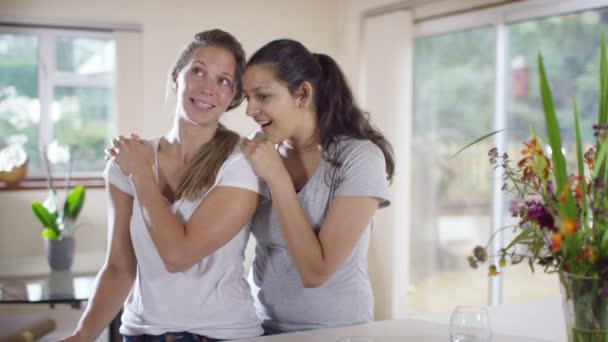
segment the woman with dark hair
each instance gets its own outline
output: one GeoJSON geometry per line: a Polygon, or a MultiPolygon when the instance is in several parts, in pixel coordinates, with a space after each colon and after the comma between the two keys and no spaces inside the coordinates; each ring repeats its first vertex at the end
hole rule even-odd
{"type": "Polygon", "coordinates": [[[239,136],[220,125],[218,121],[223,113],[239,105],[243,99],[242,78],[245,66],[245,54],[239,42],[229,33],[219,30],[210,30],[198,34],[181,52],[170,73],[170,83],[177,97],[173,127],[165,136],[147,141],[133,135],[128,139],[121,136],[113,141],[113,147],[107,151],[109,160],[105,173],[109,198],[109,244],[107,260],[98,276],[95,292],[75,332],[68,340],[93,341],[124,305],[120,331],[127,341],[212,341],[259,336],[263,332],[254,307],[249,287],[243,273],[244,250],[249,236],[249,223],[258,203],[260,187],[259,181],[239,147],[239,136]]]}
{"type": "Polygon", "coordinates": [[[247,114],[259,124],[263,133],[250,140],[245,140],[241,147],[258,176],[267,183],[268,199],[261,202],[252,220],[252,232],[257,240],[255,258],[249,280],[254,292],[254,298],[267,333],[298,331],[364,323],[373,319],[373,296],[367,271],[367,253],[373,217],[377,209],[389,205],[388,183],[394,172],[392,147],[382,134],[370,124],[368,115],[357,106],[344,76],[335,61],[327,55],[312,53],[301,44],[292,40],[277,40],[267,44],[255,53],[248,62],[244,78],[244,90],[248,99],[247,114]]]}

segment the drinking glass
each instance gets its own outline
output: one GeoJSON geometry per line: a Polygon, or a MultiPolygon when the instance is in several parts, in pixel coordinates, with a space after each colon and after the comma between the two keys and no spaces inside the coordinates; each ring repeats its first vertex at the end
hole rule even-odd
{"type": "Polygon", "coordinates": [[[490,342],[492,334],[489,313],[486,307],[460,306],[455,308],[451,315],[450,322],[450,334],[452,342],[490,342]]]}

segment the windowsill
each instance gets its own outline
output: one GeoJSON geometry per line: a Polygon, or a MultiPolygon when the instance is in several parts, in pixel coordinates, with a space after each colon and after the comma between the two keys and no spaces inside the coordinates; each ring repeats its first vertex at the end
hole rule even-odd
{"type": "MultiPolygon", "coordinates": [[[[49,188],[46,178],[27,178],[20,182],[11,184],[3,182],[0,182],[0,192],[5,191],[37,190],[49,188]]],[[[93,188],[105,188],[105,180],[101,177],[84,177],[82,178],[72,178],[70,182],[70,187],[81,185],[88,189],[93,188]]],[[[53,178],[53,186],[57,189],[65,188],[66,178],[53,178]]]]}

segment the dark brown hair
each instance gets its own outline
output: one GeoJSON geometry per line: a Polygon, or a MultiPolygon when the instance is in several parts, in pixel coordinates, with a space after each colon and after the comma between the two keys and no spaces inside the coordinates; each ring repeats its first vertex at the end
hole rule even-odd
{"type": "Polygon", "coordinates": [[[347,81],[336,62],[330,57],[324,54],[312,53],[299,42],[288,39],[281,39],[270,42],[257,51],[248,61],[247,66],[262,64],[267,64],[275,71],[275,77],[286,85],[290,92],[294,95],[304,80],[310,82],[314,90],[315,102],[317,112],[318,130],[321,146],[324,153],[324,158],[335,165],[340,165],[338,151],[334,149],[336,142],[342,137],[348,137],[369,140],[380,148],[384,156],[387,178],[390,182],[394,173],[395,166],[392,146],[380,131],[371,125],[369,114],[358,107],[347,81]]]}

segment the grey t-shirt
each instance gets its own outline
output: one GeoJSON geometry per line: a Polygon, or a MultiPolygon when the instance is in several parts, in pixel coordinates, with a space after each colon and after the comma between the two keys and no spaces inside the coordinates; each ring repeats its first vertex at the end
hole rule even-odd
{"type": "MultiPolygon", "coordinates": [[[[265,198],[258,208],[253,218],[251,230],[257,240],[254,263],[249,276],[258,312],[266,328],[285,332],[317,329],[356,324],[373,320],[373,296],[367,271],[367,252],[373,219],[370,223],[351,254],[333,276],[319,288],[304,288],[296,266],[283,239],[278,221],[270,201],[265,198]]],[[[380,209],[389,205],[388,197],[389,193],[385,170],[385,159],[380,149],[370,141],[347,138],[336,144],[342,167],[336,169],[326,161],[322,159],[314,174],[298,193],[298,197],[308,219],[317,235],[322,225],[330,197],[341,196],[367,196],[380,199],[380,209]]]]}

